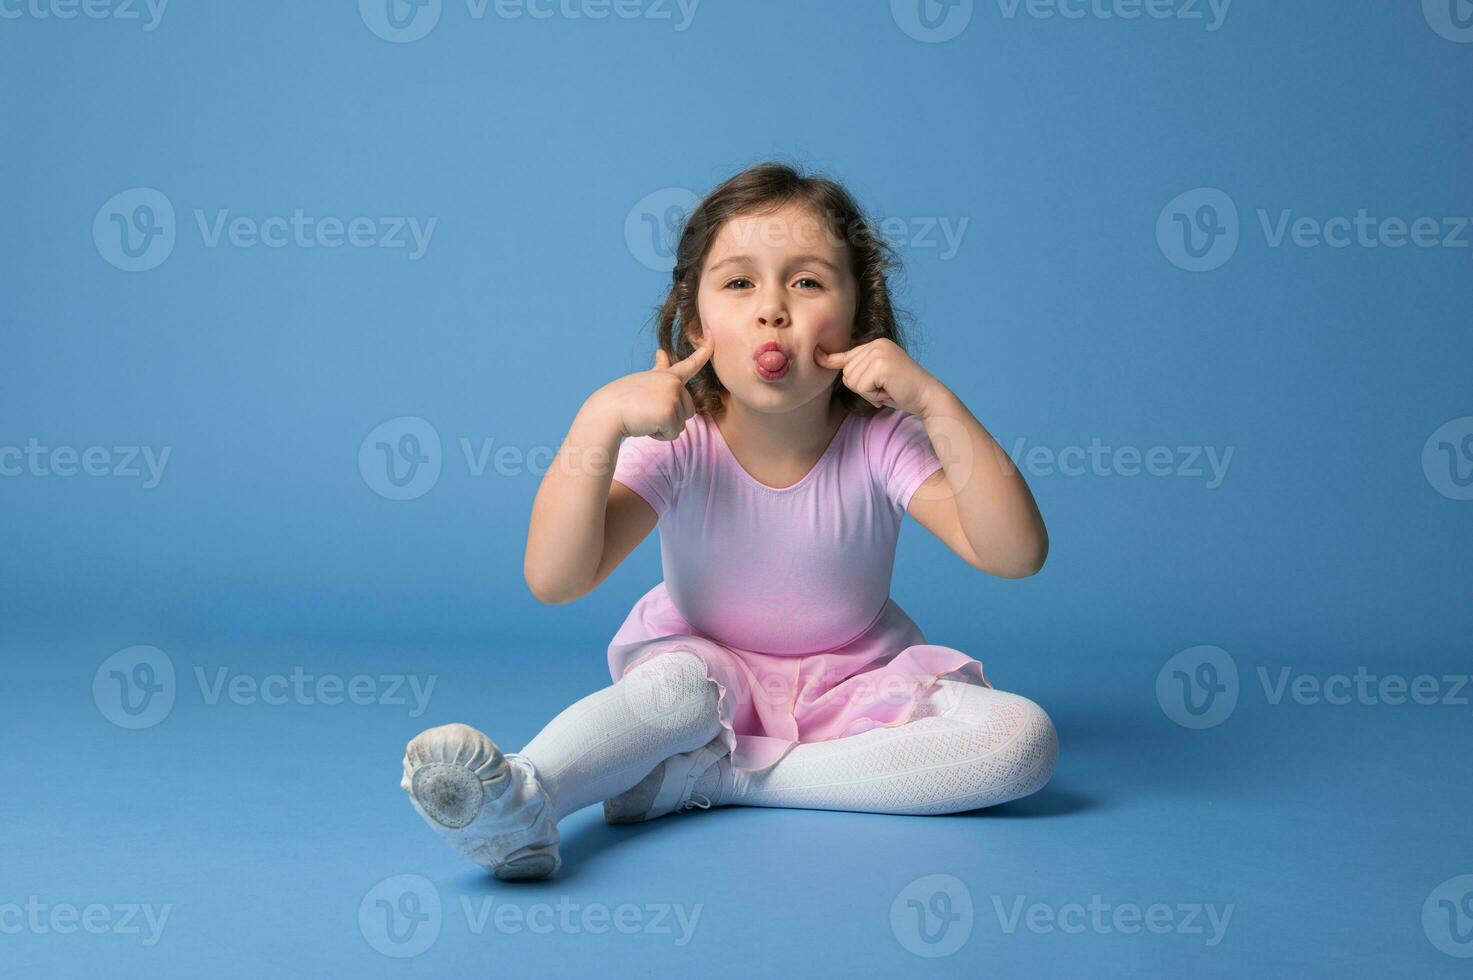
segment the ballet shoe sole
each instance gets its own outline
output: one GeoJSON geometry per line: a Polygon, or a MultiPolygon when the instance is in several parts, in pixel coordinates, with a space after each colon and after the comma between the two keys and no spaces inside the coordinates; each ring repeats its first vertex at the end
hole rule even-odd
{"type": "Polygon", "coordinates": [[[449,829],[461,829],[473,823],[483,804],[485,795],[481,780],[477,775],[461,765],[440,762],[422,765],[414,771],[411,780],[411,791],[427,815],[437,823],[449,829]]]}
{"type": "Polygon", "coordinates": [[[528,855],[508,861],[494,869],[492,873],[496,879],[509,881],[542,879],[551,876],[558,868],[559,862],[556,856],[550,853],[539,853],[528,855]]]}

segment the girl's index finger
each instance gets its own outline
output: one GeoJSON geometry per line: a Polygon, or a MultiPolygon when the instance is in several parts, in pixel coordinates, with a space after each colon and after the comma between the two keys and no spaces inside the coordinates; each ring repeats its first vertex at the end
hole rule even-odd
{"type": "Polygon", "coordinates": [[[820,347],[815,347],[815,358],[822,367],[835,369],[842,368],[847,361],[848,351],[844,351],[832,353],[825,351],[820,347]]]}
{"type": "Polygon", "coordinates": [[[682,381],[689,381],[705,364],[709,359],[714,348],[708,340],[703,339],[702,344],[695,349],[692,354],[678,362],[670,365],[670,370],[675,371],[682,381]]]}

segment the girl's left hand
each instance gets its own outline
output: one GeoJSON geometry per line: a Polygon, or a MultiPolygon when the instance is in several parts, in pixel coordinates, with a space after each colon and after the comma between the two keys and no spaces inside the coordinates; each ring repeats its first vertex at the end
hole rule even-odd
{"type": "Polygon", "coordinates": [[[842,370],[843,384],[877,407],[890,407],[921,416],[927,403],[942,385],[936,378],[927,372],[897,344],[888,338],[880,338],[842,352],[830,353],[815,347],[815,360],[821,367],[842,370]]]}

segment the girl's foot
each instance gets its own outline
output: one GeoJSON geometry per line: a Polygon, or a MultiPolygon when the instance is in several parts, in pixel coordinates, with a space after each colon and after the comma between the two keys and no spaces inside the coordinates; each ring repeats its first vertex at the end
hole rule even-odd
{"type": "Polygon", "coordinates": [[[550,800],[529,760],[517,753],[503,754],[493,741],[476,729],[459,723],[430,728],[416,736],[406,747],[401,785],[424,820],[455,849],[504,881],[550,877],[560,868],[559,837],[550,800]]]}
{"type": "Polygon", "coordinates": [[[668,758],[633,787],[603,803],[604,820],[611,824],[637,823],[675,812],[719,805],[724,792],[731,784],[729,753],[720,736],[700,748],[668,758]]]}

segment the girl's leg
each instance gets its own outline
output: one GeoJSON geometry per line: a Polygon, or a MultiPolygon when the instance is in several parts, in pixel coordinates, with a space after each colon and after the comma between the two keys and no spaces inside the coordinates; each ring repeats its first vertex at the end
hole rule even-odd
{"type": "Polygon", "coordinates": [[[464,724],[443,725],[424,731],[407,745],[401,784],[417,811],[454,848],[502,878],[539,878],[555,873],[560,864],[556,823],[569,813],[630,788],[666,758],[701,747],[720,733],[717,686],[707,679],[704,663],[689,651],[672,651],[651,657],[614,684],[582,698],[557,715],[521,752],[504,753],[484,733],[464,724]]]}
{"type": "Polygon", "coordinates": [[[555,820],[631,788],[665,758],[704,746],[720,732],[716,685],[707,679],[704,663],[693,653],[678,651],[657,655],[629,672],[620,682],[582,698],[555,717],[520,753],[535,765],[541,783],[553,799],[555,820]]]}
{"type": "Polygon", "coordinates": [[[723,773],[717,804],[843,810],[905,814],[938,814],[959,812],[1013,800],[1034,793],[1048,781],[1058,756],[1058,739],[1050,718],[1038,705],[1022,696],[942,677],[912,720],[901,726],[873,729],[853,736],[795,746],[775,765],[759,773],[732,769],[723,773]]]}

